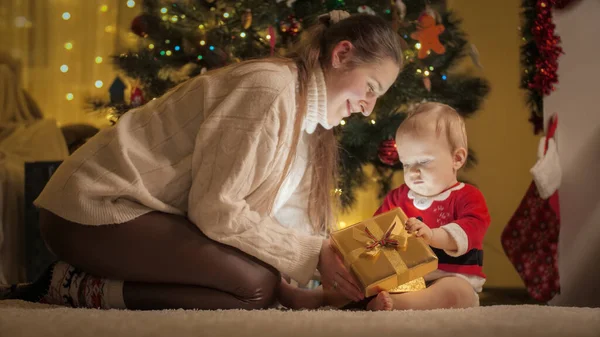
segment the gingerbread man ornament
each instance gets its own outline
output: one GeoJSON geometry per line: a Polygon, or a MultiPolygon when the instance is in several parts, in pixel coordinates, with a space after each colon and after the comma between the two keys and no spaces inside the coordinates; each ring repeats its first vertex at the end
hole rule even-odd
{"type": "Polygon", "coordinates": [[[418,58],[422,59],[426,58],[431,50],[438,54],[442,54],[445,52],[445,48],[439,40],[439,36],[446,28],[442,25],[436,25],[436,21],[435,17],[426,12],[421,14],[419,18],[418,31],[411,34],[411,38],[419,41],[421,45],[418,54],[418,58]]]}

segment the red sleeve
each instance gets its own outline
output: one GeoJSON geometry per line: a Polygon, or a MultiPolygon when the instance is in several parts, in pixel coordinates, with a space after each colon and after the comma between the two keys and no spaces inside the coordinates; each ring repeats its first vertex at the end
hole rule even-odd
{"type": "Polygon", "coordinates": [[[383,213],[395,208],[400,207],[401,194],[402,194],[404,185],[400,186],[400,187],[389,192],[378,209],[374,214],[373,216],[383,213]]]}
{"type": "Polygon", "coordinates": [[[454,222],[462,228],[467,236],[468,240],[468,244],[467,251],[468,251],[474,248],[481,249],[482,247],[484,237],[491,221],[488,209],[483,194],[477,189],[472,187],[460,196],[456,203],[457,211],[457,218],[454,222]]]}

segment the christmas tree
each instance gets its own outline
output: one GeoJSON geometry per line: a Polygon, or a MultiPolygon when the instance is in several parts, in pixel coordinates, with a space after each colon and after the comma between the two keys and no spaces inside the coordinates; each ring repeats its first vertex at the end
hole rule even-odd
{"type": "Polygon", "coordinates": [[[472,115],[479,107],[490,88],[485,80],[467,73],[450,72],[458,61],[470,54],[475,64],[479,66],[477,51],[473,45],[468,45],[465,33],[460,28],[460,20],[452,12],[445,9],[442,1],[402,0],[373,0],[369,2],[349,0],[159,0],[143,0],[143,13],[133,20],[130,29],[140,37],[140,49],[115,56],[115,63],[128,77],[136,80],[139,85],[131,91],[131,99],[125,102],[122,82],[117,80],[111,88],[111,102],[94,102],[95,108],[106,108],[116,118],[126,111],[160,95],[178,83],[205,71],[252,58],[281,55],[298,39],[304,28],[314,23],[319,15],[337,9],[383,16],[390,21],[404,40],[405,65],[396,82],[384,97],[379,99],[372,115],[367,118],[355,115],[344,121],[336,130],[340,143],[340,179],[338,189],[342,205],[347,209],[355,202],[355,191],[366,182],[365,165],[373,164],[375,177],[380,183],[380,197],[390,189],[392,175],[402,168],[395,150],[394,133],[409,109],[424,101],[437,101],[451,105],[465,117],[472,115]]]}

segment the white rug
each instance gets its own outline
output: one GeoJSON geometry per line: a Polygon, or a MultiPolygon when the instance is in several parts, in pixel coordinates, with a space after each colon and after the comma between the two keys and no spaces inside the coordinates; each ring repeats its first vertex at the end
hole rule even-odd
{"type": "Polygon", "coordinates": [[[176,310],[139,312],[133,311],[74,309],[55,307],[18,301],[0,301],[0,336],[4,337],[103,336],[119,337],[158,336],[204,336],[208,337],[229,336],[254,336],[259,337],[282,336],[310,336],[369,337],[392,336],[405,337],[409,336],[430,337],[446,336],[457,337],[485,337],[490,336],[513,337],[525,336],[544,337],[583,336],[600,337],[600,308],[568,308],[526,305],[516,306],[495,306],[464,309],[422,311],[370,312],[355,312],[331,310],[309,311],[283,311],[275,310],[253,311],[232,310],[224,311],[194,311],[176,310]]]}

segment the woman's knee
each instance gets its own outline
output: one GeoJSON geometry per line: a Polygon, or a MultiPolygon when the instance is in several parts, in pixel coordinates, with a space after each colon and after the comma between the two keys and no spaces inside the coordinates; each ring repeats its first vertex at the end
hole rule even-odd
{"type": "Polygon", "coordinates": [[[273,304],[276,298],[277,291],[281,278],[279,273],[273,267],[260,267],[247,274],[247,277],[241,280],[235,291],[236,296],[242,301],[247,304],[248,309],[262,309],[267,308],[273,304]]]}

